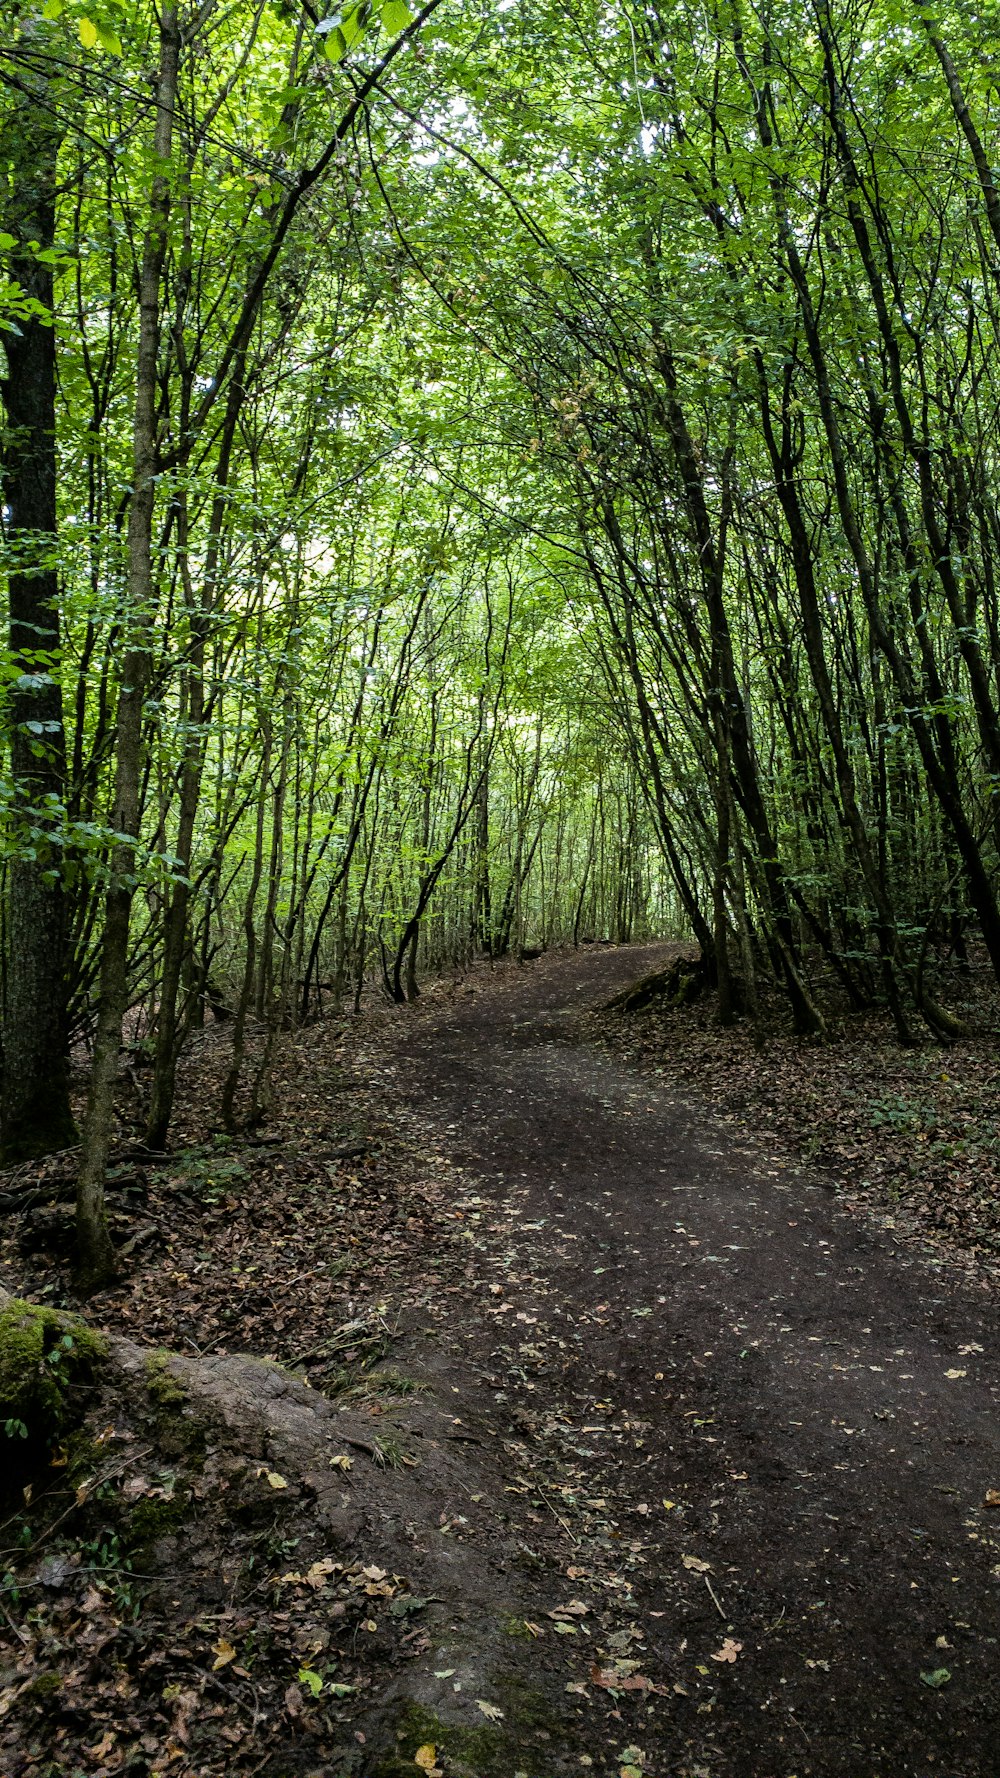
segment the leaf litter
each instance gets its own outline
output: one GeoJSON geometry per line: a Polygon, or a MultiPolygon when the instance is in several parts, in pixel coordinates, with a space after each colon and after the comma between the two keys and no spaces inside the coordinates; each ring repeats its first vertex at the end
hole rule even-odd
{"type": "MultiPolygon", "coordinates": [[[[459,1391],[449,1423],[453,1449],[497,1466],[499,1509],[480,1476],[441,1513],[438,1534],[463,1543],[499,1526],[535,1596],[534,1607],[509,1621],[512,1654],[521,1637],[572,1713],[559,1730],[559,1746],[581,1745],[602,1773],[647,1767],[615,1751],[625,1721],[659,1745],[654,1709],[685,1709],[688,1758],[678,1769],[726,1771],[712,1737],[720,1686],[739,1684],[742,1643],[712,1634],[711,1608],[685,1602],[685,1570],[706,1579],[712,1565],[688,1554],[692,1513],[719,1483],[678,1470],[657,1517],[638,1491],[651,1428],[612,1369],[594,1370],[614,1303],[577,1295],[569,1314],[558,1283],[559,1236],[526,1210],[527,1192],[511,1179],[498,1206],[472,1175],[445,1158],[431,1122],[399,1113],[394,1064],[375,1048],[350,1080],[352,1142],[364,1126],[364,1155],[343,1163],[320,1158],[326,1144],[343,1145],[344,1122],[330,1123],[330,1077],[299,1042],[289,1054],[282,1143],[261,1151],[232,1144],[223,1181],[209,1171],[213,1140],[192,1114],[188,1152],[198,1159],[193,1177],[149,1169],[146,1212],[158,1232],[135,1254],[127,1281],[100,1302],[105,1322],[154,1342],[216,1353],[242,1348],[280,1358],[327,1393],[372,1417],[372,1429],[339,1470],[345,1498],[359,1476],[401,1476],[377,1427],[398,1414],[391,1388],[412,1388],[413,1328],[432,1332],[448,1363],[475,1335],[481,1411],[459,1391]],[[197,1199],[197,1216],[184,1223],[186,1194],[197,1199]]],[[[291,1550],[265,1566],[270,1581],[249,1600],[238,1582],[226,1608],[170,1622],[159,1591],[139,1601],[163,1722],[147,1726],[143,1683],[123,1702],[99,1663],[89,1693],[85,1733],[63,1723],[62,1758],[85,1746],[103,1746],[101,1773],[122,1770],[146,1731],[149,1760],[168,1758],[173,1775],[235,1771],[233,1761],[273,1760],[274,1725],[322,1753],[348,1748],[364,1709],[399,1664],[426,1657],[457,1697],[463,1682],[446,1642],[420,1628],[431,1595],[414,1587],[415,1574],[383,1564],[377,1559],[343,1563],[319,1549],[291,1550]],[[205,1677],[230,1647],[215,1684],[234,1676],[239,1691],[206,1705],[205,1677]]],[[[104,1579],[85,1574],[79,1546],[71,1592],[112,1650],[127,1619],[104,1579]]],[[[32,1295],[57,1302],[66,1290],[58,1255],[15,1245],[9,1249],[32,1295]]],[[[33,1625],[21,1676],[50,1671],[61,1639],[33,1625]]],[[[276,1503],[301,1491],[295,1472],[265,1467],[256,1484],[276,1503]],[[287,1489],[272,1489],[268,1473],[289,1481],[287,1489]]],[[[188,1506],[216,1486],[210,1464],[190,1485],[188,1506]]],[[[398,1457],[426,1467],[427,1444],[415,1439],[398,1457]]],[[[711,1439],[712,1415],[694,1414],[692,1437],[711,1439]]],[[[41,1749],[49,1732],[42,1712],[29,1726],[41,1749]]],[[[447,1774],[447,1754],[430,1742],[431,1767],[447,1774]]],[[[250,1551],[237,1537],[230,1574],[250,1551]]],[[[192,1077],[189,1104],[196,1106],[206,1087],[192,1077]]],[[[28,1595],[13,1605],[20,1630],[28,1595]]],[[[483,1721],[489,1698],[469,1702],[483,1721]]]]}

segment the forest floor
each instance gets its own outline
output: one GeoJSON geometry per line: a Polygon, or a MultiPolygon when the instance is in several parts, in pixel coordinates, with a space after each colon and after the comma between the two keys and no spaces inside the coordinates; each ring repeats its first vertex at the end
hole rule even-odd
{"type": "MultiPolygon", "coordinates": [[[[443,985],[347,1041],[331,1026],[297,1034],[283,1058],[267,1145],[213,1136],[209,1111],[225,1064],[225,1031],[206,1033],[186,1064],[179,1143],[167,1166],[120,1163],[121,1240],[137,1238],[121,1283],[87,1310],[110,1334],[188,1354],[138,1365],[90,1410],[88,1439],[5,1526],[0,1637],[0,1776],[371,1778],[438,1772],[449,1778],[558,1778],[573,1772],[661,1778],[999,1778],[1000,1436],[993,1234],[981,1178],[991,1158],[982,1056],[919,1051],[920,1081],[905,1091],[873,1035],[863,1075],[839,1056],[778,1043],[763,1058],[695,1010],[626,1020],[598,1011],[616,990],[672,954],[662,947],[589,950],[443,985]],[[983,1145],[969,1193],[949,1154],[918,1184],[927,1119],[908,1115],[951,1083],[956,1081],[956,1141],[983,1145]],[[941,1208],[972,1197],[978,1206],[963,1222],[941,1208]]],[[[6,1221],[0,1278],[36,1302],[69,1301],[51,1209],[26,1203],[6,1221]]],[[[55,1164],[6,1184],[51,1198],[55,1164]]]]}

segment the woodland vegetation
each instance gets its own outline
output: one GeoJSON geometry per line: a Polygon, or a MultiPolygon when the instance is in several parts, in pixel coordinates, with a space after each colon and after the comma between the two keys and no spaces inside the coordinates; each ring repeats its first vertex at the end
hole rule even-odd
{"type": "Polygon", "coordinates": [[[67,1057],[82,1042],[91,1056],[78,1195],[79,1279],[100,1284],[112,1268],[102,1200],[122,1043],[145,1068],[147,1147],[169,1142],[178,1056],[195,1026],[214,1016],[233,1031],[217,1118],[230,1131],[266,1115],[273,1048],[290,1028],[359,1003],[367,983],[406,1001],[429,973],[481,956],[608,938],[694,937],[726,1023],[779,991],[795,1031],[822,1039],[835,1005],[884,1008],[903,1046],[962,1034],[938,975],[940,958],[1000,976],[1000,676],[998,39],[990,18],[962,0],[643,0],[637,5],[463,0],[362,0],[326,17],[307,0],[141,5],[132,0],[10,0],[0,60],[0,327],[4,372],[3,1149],[8,1162],[74,1145],[67,1057]],[[248,1070],[249,1029],[268,1035],[248,1070]]]}

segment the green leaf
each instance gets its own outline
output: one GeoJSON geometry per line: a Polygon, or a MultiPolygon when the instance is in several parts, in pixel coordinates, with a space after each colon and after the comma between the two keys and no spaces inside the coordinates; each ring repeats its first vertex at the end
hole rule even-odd
{"type": "Polygon", "coordinates": [[[49,21],[55,21],[61,16],[64,10],[63,0],[47,0],[42,9],[42,17],[49,21]]]}
{"type": "Polygon", "coordinates": [[[119,37],[111,28],[99,22],[96,27],[98,39],[103,47],[107,52],[118,56],[122,55],[122,45],[119,37]]]}
{"type": "Polygon", "coordinates": [[[405,0],[387,0],[380,10],[380,16],[383,27],[392,35],[396,35],[406,29],[413,21],[413,16],[405,0]]]}
{"type": "Polygon", "coordinates": [[[341,27],[335,27],[326,35],[325,55],[331,62],[336,63],[342,59],[348,49],[348,44],[341,27]]]}
{"type": "Polygon", "coordinates": [[[320,1674],[314,1670],[304,1667],[299,1669],[297,1677],[300,1683],[307,1686],[313,1697],[318,1697],[323,1688],[323,1680],[320,1674]]]}
{"type": "Polygon", "coordinates": [[[951,1678],[950,1670],[942,1667],[931,1671],[921,1672],[920,1677],[922,1683],[932,1689],[939,1689],[948,1684],[951,1678]]]}
{"type": "Polygon", "coordinates": [[[17,240],[14,236],[4,232],[0,232],[0,251],[9,251],[17,246],[17,240]]]}
{"type": "Polygon", "coordinates": [[[86,50],[90,50],[97,46],[98,38],[98,30],[96,25],[91,19],[84,17],[79,22],[79,35],[82,46],[86,50]]]}
{"type": "Polygon", "coordinates": [[[389,1608],[392,1617],[403,1617],[422,1610],[432,1601],[430,1597],[418,1597],[410,1595],[402,1595],[393,1601],[389,1608]]]}

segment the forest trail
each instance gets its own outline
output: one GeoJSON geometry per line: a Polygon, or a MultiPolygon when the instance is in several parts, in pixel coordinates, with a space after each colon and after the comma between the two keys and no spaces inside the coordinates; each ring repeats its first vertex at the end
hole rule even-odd
{"type": "MultiPolygon", "coordinates": [[[[498,1386],[496,1409],[538,1464],[544,1450],[573,1460],[591,1500],[563,1484],[564,1501],[604,1509],[592,1542],[629,1578],[635,1627],[613,1646],[635,1654],[652,1684],[641,1751],[651,1774],[708,1773],[712,1778],[903,1777],[993,1778],[1000,1770],[1000,1702],[996,1685],[1000,1608],[1000,1513],[985,1503],[1000,1484],[996,1311],[991,1298],[929,1267],[879,1229],[849,1216],[820,1177],[773,1156],[736,1127],[605,1055],[580,1017],[664,957],[663,946],[549,956],[479,992],[411,1010],[391,1040],[391,1075],[405,1103],[510,1224],[509,1281],[480,1328],[465,1330],[498,1386]]],[[[580,1713],[615,1698],[614,1675],[594,1645],[578,1675],[580,1713]]],[[[595,1721],[594,1763],[605,1770],[609,1749],[595,1721]]],[[[540,1538],[551,1519],[528,1512],[540,1538]]]]}

